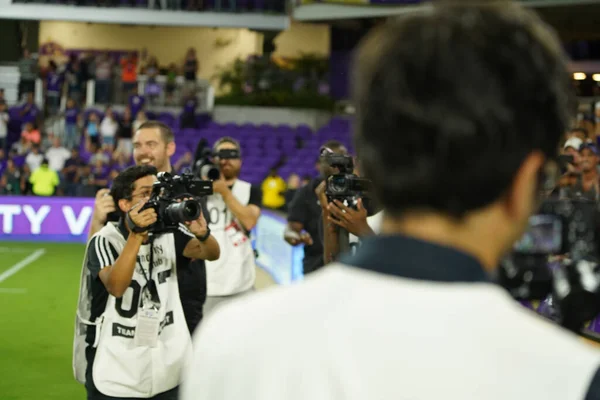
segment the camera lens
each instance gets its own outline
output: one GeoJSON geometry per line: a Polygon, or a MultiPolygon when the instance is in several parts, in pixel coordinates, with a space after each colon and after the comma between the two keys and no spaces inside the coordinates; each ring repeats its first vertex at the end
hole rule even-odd
{"type": "Polygon", "coordinates": [[[196,219],[200,216],[201,208],[200,203],[194,200],[187,200],[180,203],[173,203],[166,207],[165,211],[165,215],[171,223],[182,223],[188,221],[192,221],[196,219]]]}
{"type": "Polygon", "coordinates": [[[211,164],[205,164],[205,165],[201,167],[200,174],[200,176],[208,178],[210,180],[218,180],[220,177],[220,172],[218,168],[211,164]]]}
{"type": "Polygon", "coordinates": [[[345,176],[332,176],[330,180],[329,181],[329,188],[332,193],[343,193],[346,191],[347,187],[347,181],[345,176]]]}

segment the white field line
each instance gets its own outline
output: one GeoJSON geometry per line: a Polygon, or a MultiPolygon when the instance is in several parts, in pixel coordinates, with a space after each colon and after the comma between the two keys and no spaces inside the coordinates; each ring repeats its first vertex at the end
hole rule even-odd
{"type": "Polygon", "coordinates": [[[38,249],[28,256],[11,267],[0,275],[0,283],[1,283],[24,268],[38,259],[46,253],[45,249],[38,249]]]}
{"type": "Polygon", "coordinates": [[[23,294],[27,293],[27,289],[15,288],[0,288],[0,294],[4,293],[9,294],[23,294]]]}
{"type": "Polygon", "coordinates": [[[32,251],[31,249],[14,247],[0,247],[0,253],[29,253],[32,251]]]}

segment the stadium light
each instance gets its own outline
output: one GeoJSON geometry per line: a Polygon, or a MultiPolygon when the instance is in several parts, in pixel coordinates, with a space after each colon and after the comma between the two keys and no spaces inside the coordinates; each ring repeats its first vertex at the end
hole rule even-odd
{"type": "Polygon", "coordinates": [[[599,82],[600,82],[600,74],[594,74],[592,77],[594,81],[599,82]]]}
{"type": "Polygon", "coordinates": [[[578,72],[573,74],[573,78],[576,80],[580,80],[578,81],[585,80],[587,78],[586,74],[582,72],[578,72]]]}

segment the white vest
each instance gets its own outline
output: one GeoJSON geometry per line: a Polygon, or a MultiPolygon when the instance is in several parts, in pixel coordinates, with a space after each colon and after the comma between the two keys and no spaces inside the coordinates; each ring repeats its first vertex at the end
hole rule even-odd
{"type": "MultiPolygon", "coordinates": [[[[130,311],[140,303],[142,289],[147,282],[140,268],[140,263],[148,276],[150,245],[143,245],[138,254],[138,260],[131,284],[122,297],[122,301],[109,294],[104,313],[93,322],[89,322],[91,309],[90,273],[87,267],[87,248],[81,276],[80,291],[75,327],[73,363],[75,377],[80,383],[85,383],[86,362],[85,351],[88,344],[85,342],[88,326],[96,325],[96,339],[94,345],[97,349],[93,367],[93,378],[96,388],[106,396],[148,398],[176,387],[180,382],[181,370],[186,358],[191,350],[191,340],[181,305],[177,280],[175,243],[173,234],[165,234],[157,237],[154,242],[154,265],[151,279],[156,282],[161,304],[159,315],[161,326],[157,347],[135,347],[133,337],[137,323],[137,311],[130,311]]],[[[96,234],[108,240],[120,255],[127,242],[114,223],[109,223],[96,234]]]]}
{"type": "MultiPolygon", "coordinates": [[[[210,216],[209,226],[212,234],[219,244],[221,250],[219,259],[215,261],[206,261],[207,277],[207,296],[225,296],[239,293],[248,290],[253,287],[255,280],[255,260],[250,238],[246,234],[242,225],[227,207],[220,194],[213,194],[207,198],[207,205],[210,216]]],[[[237,179],[232,188],[233,196],[243,205],[248,205],[250,198],[251,184],[237,179]]]]}

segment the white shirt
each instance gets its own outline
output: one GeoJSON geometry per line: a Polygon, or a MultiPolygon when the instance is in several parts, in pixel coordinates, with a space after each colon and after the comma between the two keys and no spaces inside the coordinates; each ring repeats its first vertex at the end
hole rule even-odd
{"type": "Polygon", "coordinates": [[[600,362],[600,352],[582,342],[575,336],[543,320],[511,299],[504,290],[491,283],[439,283],[392,277],[344,265],[332,265],[308,277],[305,282],[289,287],[280,287],[231,302],[207,318],[194,336],[194,358],[185,372],[181,400],[389,400],[393,399],[420,400],[444,399],[469,400],[583,400],[600,362]]]}
{"type": "Polygon", "coordinates": [[[115,120],[111,118],[105,117],[102,121],[99,128],[100,134],[104,137],[114,137],[116,134],[118,130],[119,125],[118,124],[115,120]]]}
{"type": "Polygon", "coordinates": [[[6,138],[8,133],[7,125],[9,120],[9,114],[6,112],[0,112],[0,138],[6,138]]]}
{"type": "Polygon", "coordinates": [[[50,168],[58,172],[63,169],[66,161],[71,157],[71,153],[65,148],[61,146],[62,147],[53,147],[49,148],[46,152],[46,157],[48,160],[50,168]]]}
{"type": "Polygon", "coordinates": [[[36,154],[35,155],[32,151],[26,156],[25,161],[26,163],[29,167],[31,171],[32,172],[39,168],[44,158],[44,155],[40,153],[36,154]]]}

